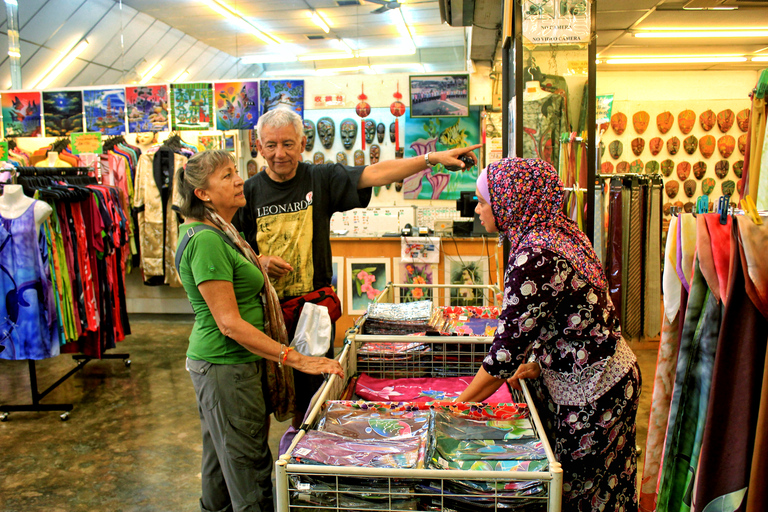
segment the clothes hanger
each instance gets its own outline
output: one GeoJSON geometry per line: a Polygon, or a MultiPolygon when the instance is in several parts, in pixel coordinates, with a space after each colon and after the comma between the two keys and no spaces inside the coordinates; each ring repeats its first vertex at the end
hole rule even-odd
{"type": "Polygon", "coordinates": [[[756,208],[755,204],[750,195],[746,195],[741,201],[741,206],[747,216],[757,225],[762,225],[763,221],[758,212],[756,208]]]}

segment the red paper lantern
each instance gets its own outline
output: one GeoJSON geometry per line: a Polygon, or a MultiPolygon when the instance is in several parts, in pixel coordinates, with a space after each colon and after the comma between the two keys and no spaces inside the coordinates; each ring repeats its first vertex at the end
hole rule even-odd
{"type": "Polygon", "coordinates": [[[399,128],[398,117],[404,115],[405,111],[405,106],[400,100],[402,99],[402,95],[399,91],[399,81],[397,84],[397,91],[392,96],[397,100],[390,105],[390,111],[395,118],[395,137],[396,151],[399,151],[399,128]]]}
{"type": "MultiPolygon", "coordinates": [[[[358,99],[362,101],[356,105],[356,111],[357,115],[363,119],[370,114],[371,108],[369,104],[364,101],[368,98],[364,93],[363,87],[361,84],[361,95],[358,95],[358,99]]],[[[364,120],[361,120],[361,135],[362,149],[365,150],[365,124],[364,120]]]]}

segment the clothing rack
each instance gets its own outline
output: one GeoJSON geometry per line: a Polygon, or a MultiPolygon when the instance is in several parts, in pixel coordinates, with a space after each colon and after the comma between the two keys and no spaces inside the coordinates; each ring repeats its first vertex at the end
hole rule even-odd
{"type": "MultiPolygon", "coordinates": [[[[90,361],[96,359],[121,359],[126,367],[131,366],[130,353],[114,353],[112,354],[102,354],[100,358],[79,354],[73,355],[72,359],[76,362],[76,366],[70,370],[42,392],[38,390],[38,382],[36,368],[36,361],[31,359],[27,360],[30,378],[31,404],[24,404],[0,405],[0,421],[4,422],[8,420],[10,412],[29,412],[62,411],[60,418],[63,422],[69,419],[69,413],[73,408],[73,404],[41,404],[40,401],[51,392],[86,365],[90,361]]],[[[63,176],[67,177],[86,176],[91,169],[87,167],[56,168],[52,167],[20,167],[15,169],[16,173],[15,177],[48,177],[63,176]]]]}

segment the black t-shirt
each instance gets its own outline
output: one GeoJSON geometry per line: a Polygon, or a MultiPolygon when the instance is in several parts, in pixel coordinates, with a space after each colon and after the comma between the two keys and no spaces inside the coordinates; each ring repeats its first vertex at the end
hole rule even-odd
{"type": "Polygon", "coordinates": [[[330,219],[334,213],[367,206],[371,197],[371,188],[358,190],[357,186],[364,167],[351,167],[338,164],[313,165],[302,162],[298,164],[295,177],[285,182],[274,182],[266,172],[261,172],[245,181],[244,189],[247,205],[240,209],[234,220],[235,226],[244,233],[246,239],[259,254],[279,256],[292,265],[294,270],[273,283],[280,298],[300,296],[322,287],[330,285],[332,277],[332,261],[330,241],[330,219]]]}

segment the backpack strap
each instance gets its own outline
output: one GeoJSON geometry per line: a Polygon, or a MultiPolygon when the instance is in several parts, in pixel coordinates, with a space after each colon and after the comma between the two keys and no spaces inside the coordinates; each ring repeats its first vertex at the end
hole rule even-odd
{"type": "Polygon", "coordinates": [[[211,230],[219,234],[223,241],[225,242],[236,251],[242,254],[242,252],[232,240],[221,230],[205,224],[200,224],[198,225],[187,229],[182,238],[177,249],[175,257],[175,265],[177,270],[180,274],[180,265],[183,252],[190,240],[195,234],[205,230],[211,230]]]}

